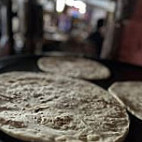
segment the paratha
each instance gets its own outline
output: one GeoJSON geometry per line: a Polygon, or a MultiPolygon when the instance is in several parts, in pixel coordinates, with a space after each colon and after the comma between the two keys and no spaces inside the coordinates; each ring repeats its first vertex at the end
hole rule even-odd
{"type": "Polygon", "coordinates": [[[111,96],[108,92],[97,86],[86,81],[59,76],[39,73],[21,72],[12,72],[0,75],[0,91],[1,89],[0,98],[0,129],[7,134],[19,139],[33,142],[96,142],[122,142],[126,135],[128,131],[129,127],[129,120],[126,111],[116,99],[111,96]]]}
{"type": "Polygon", "coordinates": [[[91,80],[95,79],[97,80],[101,79],[105,79],[109,77],[110,77],[110,71],[107,67],[100,63],[96,61],[94,61],[87,59],[79,57],[62,56],[55,56],[53,57],[43,57],[38,60],[38,65],[41,70],[46,72],[55,73],[63,75],[77,78],[81,78],[91,80]]]}
{"type": "Polygon", "coordinates": [[[117,98],[128,110],[130,112],[135,116],[140,119],[142,120],[142,82],[140,81],[125,81],[123,82],[117,82],[112,85],[109,89],[109,92],[117,98]]]}

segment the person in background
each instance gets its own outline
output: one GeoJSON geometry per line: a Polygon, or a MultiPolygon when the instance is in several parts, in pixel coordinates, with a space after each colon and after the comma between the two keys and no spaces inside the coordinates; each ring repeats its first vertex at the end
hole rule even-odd
{"type": "Polygon", "coordinates": [[[70,32],[71,28],[71,21],[72,23],[71,18],[68,14],[68,7],[66,6],[63,12],[59,17],[58,22],[58,27],[60,31],[66,33],[70,32]]]}
{"type": "Polygon", "coordinates": [[[94,49],[95,47],[95,52],[96,58],[100,58],[100,56],[102,48],[104,37],[104,30],[105,28],[104,23],[104,19],[99,19],[97,23],[97,28],[96,26],[95,31],[90,34],[87,38],[87,39],[93,46],[94,49]]]}

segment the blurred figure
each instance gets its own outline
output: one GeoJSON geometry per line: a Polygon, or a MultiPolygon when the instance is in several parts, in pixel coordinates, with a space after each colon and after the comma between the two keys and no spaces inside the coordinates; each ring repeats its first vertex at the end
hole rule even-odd
{"type": "Polygon", "coordinates": [[[68,14],[67,9],[68,11],[68,7],[66,6],[63,12],[59,17],[58,22],[58,27],[61,32],[68,33],[71,29],[71,22],[72,24],[71,18],[68,14]]]}
{"type": "Polygon", "coordinates": [[[95,52],[96,58],[100,58],[100,53],[101,55],[102,48],[104,37],[105,28],[104,23],[104,19],[99,19],[97,23],[97,28],[96,26],[95,31],[90,34],[87,39],[93,46],[94,49],[95,47],[95,52]]]}

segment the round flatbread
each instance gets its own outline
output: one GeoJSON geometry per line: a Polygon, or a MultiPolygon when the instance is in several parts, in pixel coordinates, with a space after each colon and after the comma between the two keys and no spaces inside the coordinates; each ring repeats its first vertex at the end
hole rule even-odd
{"type": "Polygon", "coordinates": [[[97,86],[85,81],[64,77],[39,73],[13,72],[0,75],[0,87],[1,91],[0,96],[0,129],[6,133],[14,137],[22,140],[38,142],[103,142],[122,142],[128,132],[129,122],[128,116],[125,109],[121,106],[119,102],[114,98],[106,91],[97,86]]]}
{"type": "Polygon", "coordinates": [[[112,85],[109,89],[109,92],[116,97],[118,101],[119,99],[119,102],[125,106],[128,110],[130,112],[135,116],[140,119],[142,120],[142,82],[130,81],[126,82],[117,82],[112,85]]]}
{"type": "Polygon", "coordinates": [[[41,70],[46,72],[55,73],[63,75],[77,78],[81,78],[90,80],[95,79],[105,79],[109,77],[110,75],[110,70],[106,67],[100,63],[96,61],[88,60],[90,59],[79,58],[63,56],[60,56],[56,57],[44,57],[39,59],[38,61],[38,65],[41,70]]]}

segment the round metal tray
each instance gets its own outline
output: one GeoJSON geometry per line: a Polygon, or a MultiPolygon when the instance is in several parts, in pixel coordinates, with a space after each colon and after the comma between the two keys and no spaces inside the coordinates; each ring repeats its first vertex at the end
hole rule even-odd
{"type": "MultiPolygon", "coordinates": [[[[120,81],[137,80],[142,81],[142,67],[140,67],[128,64],[115,61],[103,60],[97,60],[108,67],[109,67],[112,73],[111,77],[107,79],[103,80],[95,80],[89,81],[96,84],[104,88],[104,89],[108,89],[108,88],[112,83],[116,81],[120,81]]],[[[43,56],[29,55],[25,55],[21,56],[16,56],[8,57],[0,59],[0,73],[8,72],[13,71],[25,71],[40,72],[39,68],[37,66],[37,60],[43,56]]],[[[142,121],[138,119],[129,113],[128,112],[130,119],[130,129],[125,141],[126,142],[142,142],[142,121]]],[[[22,142],[22,141],[15,139],[11,137],[0,131],[0,142],[22,142]]]]}

